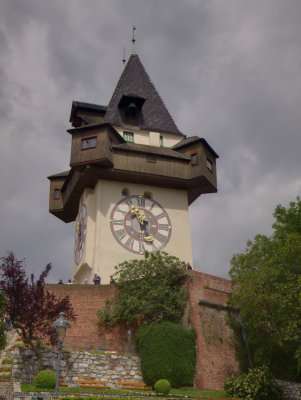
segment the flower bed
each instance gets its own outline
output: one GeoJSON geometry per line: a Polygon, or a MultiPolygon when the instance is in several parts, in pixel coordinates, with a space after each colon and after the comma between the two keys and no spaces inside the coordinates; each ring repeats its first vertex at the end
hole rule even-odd
{"type": "Polygon", "coordinates": [[[11,376],[11,374],[0,374],[0,380],[10,380],[11,376]]]}
{"type": "Polygon", "coordinates": [[[12,368],[10,367],[0,367],[0,372],[11,372],[12,370],[12,368]]]}
{"type": "Polygon", "coordinates": [[[13,358],[9,358],[2,360],[2,364],[12,364],[13,362],[13,358]]]}

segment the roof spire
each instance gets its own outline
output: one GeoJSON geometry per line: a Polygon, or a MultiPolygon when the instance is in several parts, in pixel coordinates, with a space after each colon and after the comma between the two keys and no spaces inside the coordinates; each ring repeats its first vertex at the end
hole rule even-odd
{"type": "Polygon", "coordinates": [[[130,54],[136,54],[135,47],[135,38],[134,34],[136,29],[136,26],[133,25],[132,27],[133,31],[132,44],[132,53],[130,54]]]}

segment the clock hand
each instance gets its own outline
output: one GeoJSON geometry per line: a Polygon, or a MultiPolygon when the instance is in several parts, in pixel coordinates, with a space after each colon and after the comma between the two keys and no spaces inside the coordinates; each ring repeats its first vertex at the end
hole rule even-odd
{"type": "Polygon", "coordinates": [[[140,215],[140,211],[136,206],[132,205],[131,208],[131,214],[136,216],[140,224],[141,231],[139,232],[142,234],[144,234],[144,239],[144,240],[149,242],[153,241],[153,235],[151,235],[145,236],[148,233],[146,229],[141,229],[144,227],[146,228],[146,222],[148,222],[147,218],[146,218],[144,210],[140,215]]]}

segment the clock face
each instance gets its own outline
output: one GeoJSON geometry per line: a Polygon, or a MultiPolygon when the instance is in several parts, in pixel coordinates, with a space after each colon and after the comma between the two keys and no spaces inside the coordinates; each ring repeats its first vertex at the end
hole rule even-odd
{"type": "Polygon", "coordinates": [[[151,252],[160,250],[167,245],[171,235],[171,221],[165,209],[155,200],[138,195],[124,197],[117,202],[112,211],[110,217],[110,225],[112,233],[116,241],[123,247],[132,253],[141,254],[145,251],[151,252]]]}
{"type": "Polygon", "coordinates": [[[85,204],[82,204],[82,205],[78,214],[76,222],[75,242],[75,246],[74,255],[76,264],[80,264],[79,263],[82,258],[85,246],[86,233],[87,229],[87,208],[85,204]]]}

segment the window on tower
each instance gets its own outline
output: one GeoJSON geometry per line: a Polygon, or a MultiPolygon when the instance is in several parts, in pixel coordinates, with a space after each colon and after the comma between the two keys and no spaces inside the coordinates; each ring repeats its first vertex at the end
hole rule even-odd
{"type": "Polygon", "coordinates": [[[96,136],[92,137],[90,137],[81,139],[81,150],[85,150],[89,149],[96,148],[96,136]]]}
{"type": "Polygon", "coordinates": [[[145,191],[144,193],[144,197],[148,199],[152,199],[152,193],[149,191],[145,191]]]}
{"type": "Polygon", "coordinates": [[[124,197],[129,196],[129,189],[127,188],[123,188],[122,191],[122,196],[124,197]]]}
{"type": "Polygon", "coordinates": [[[146,156],[146,160],[149,162],[151,162],[155,163],[157,161],[156,156],[155,156],[151,154],[150,154],[146,156]]]}
{"type": "Polygon", "coordinates": [[[206,162],[207,167],[210,172],[213,172],[213,164],[208,158],[207,160],[207,164],[206,162]]]}
{"type": "Polygon", "coordinates": [[[60,198],[60,189],[55,188],[54,191],[54,200],[59,200],[60,198]]]}
{"type": "Polygon", "coordinates": [[[134,141],[134,133],[129,131],[123,131],[123,137],[127,142],[131,142],[132,144],[134,141]]]}
{"type": "Polygon", "coordinates": [[[163,147],[163,135],[160,135],[160,147],[163,147]]]}
{"type": "Polygon", "coordinates": [[[193,153],[192,155],[191,153],[191,164],[192,166],[196,166],[198,164],[198,160],[197,153],[193,153]]]}

